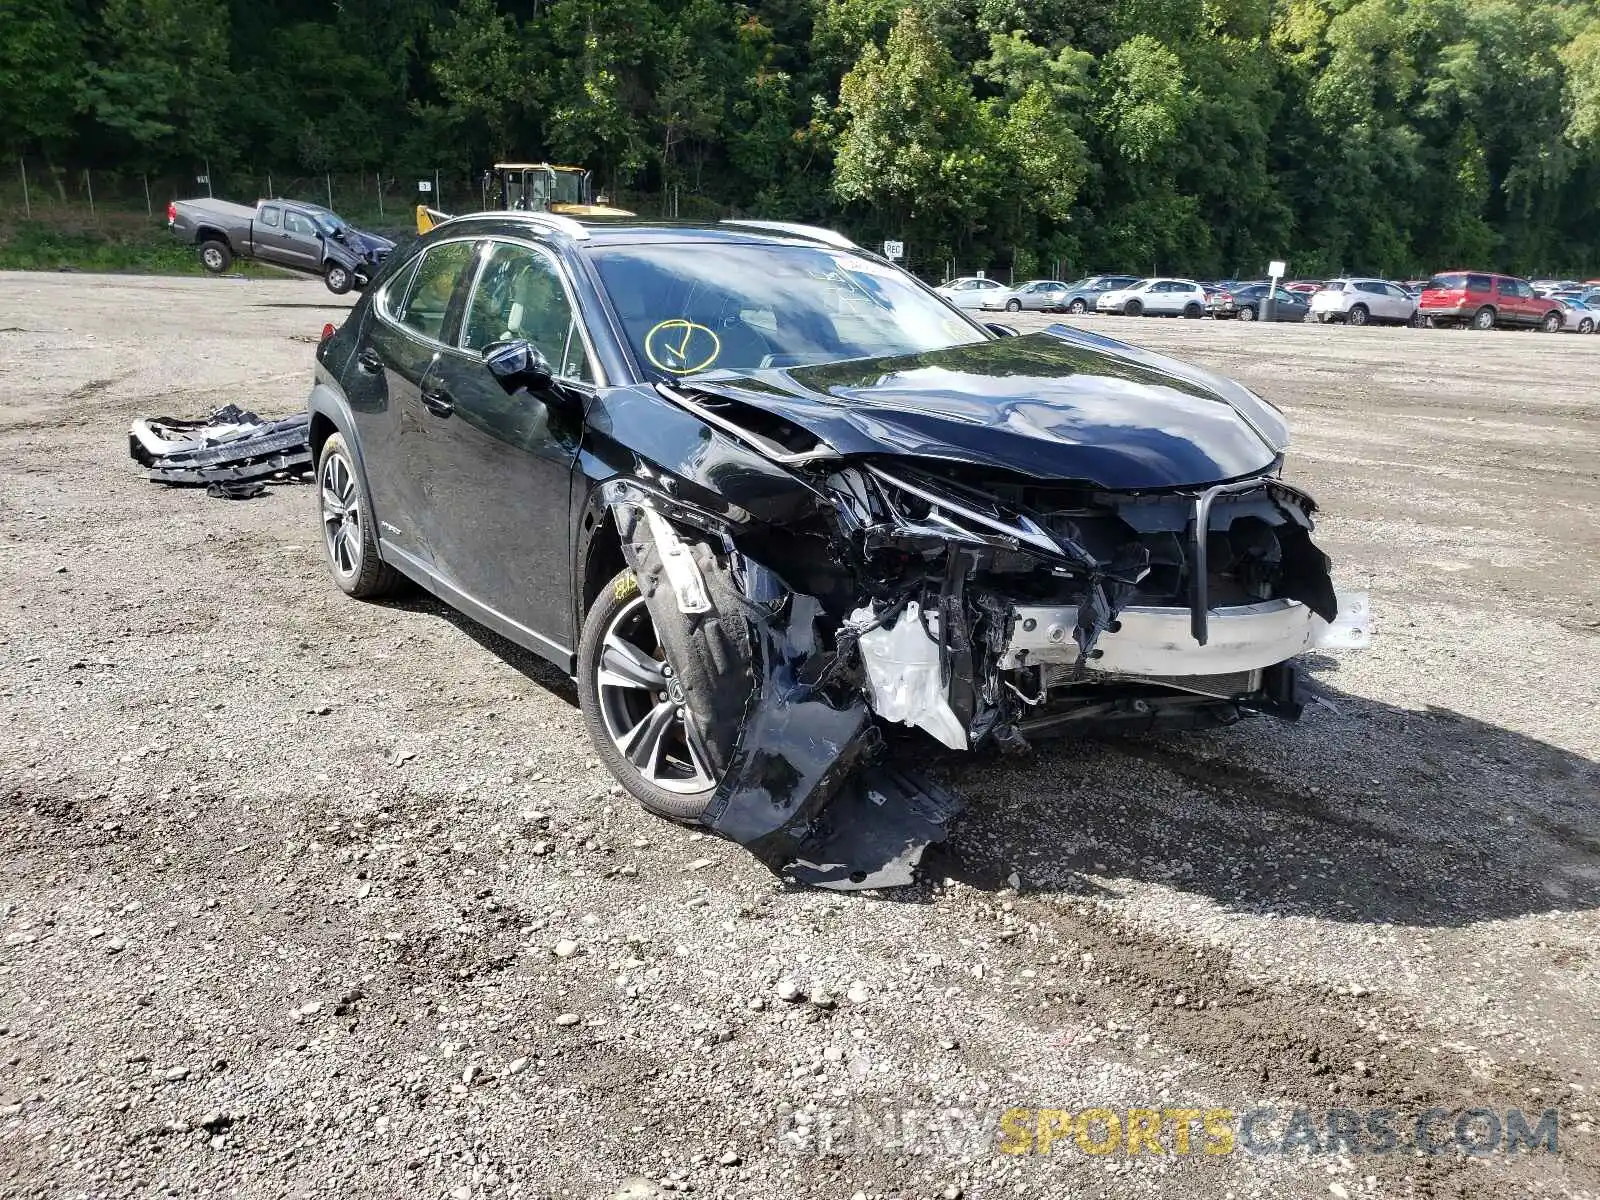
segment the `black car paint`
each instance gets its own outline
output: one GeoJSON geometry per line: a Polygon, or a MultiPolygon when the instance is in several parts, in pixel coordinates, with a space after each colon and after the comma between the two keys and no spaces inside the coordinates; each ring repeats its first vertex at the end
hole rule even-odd
{"type": "MultiPolygon", "coordinates": [[[[638,370],[586,257],[586,245],[540,223],[505,215],[450,222],[420,241],[419,249],[451,238],[499,238],[535,245],[560,261],[601,377],[594,388],[562,383],[545,395],[507,395],[476,356],[422,338],[374,312],[383,284],[412,254],[392,256],[342,328],[320,346],[311,409],[314,446],[337,428],[351,446],[374,505],[381,552],[388,561],[468,615],[572,673],[577,634],[594,588],[615,572],[622,552],[608,519],[617,504],[651,504],[680,524],[728,547],[759,545],[759,527],[781,524],[817,500],[816,485],[695,415],[680,400],[686,394],[731,398],[790,422],[822,441],[821,455],[933,459],[1130,489],[1194,488],[1234,478],[1275,473],[1287,437],[1279,413],[1236,384],[1107,338],[1062,328],[916,356],[773,371],[691,376],[666,385],[638,370]],[[429,388],[445,397],[449,411],[423,403],[429,388]]],[[[820,811],[871,746],[861,702],[812,692],[794,682],[817,604],[793,584],[806,567],[774,556],[769,568],[794,594],[782,628],[775,614],[751,616],[752,644],[763,648],[743,745],[706,818],[710,827],[756,847],[774,867],[803,859],[820,811]],[[842,741],[820,736],[837,724],[842,741]]],[[[707,237],[781,243],[783,236],[720,228],[631,227],[594,236],[645,240],[707,237]]],[[[928,830],[942,829],[954,809],[901,778],[901,790],[928,830]]],[[[458,286],[441,336],[453,342],[465,300],[458,286]]],[[[902,845],[891,869],[848,872],[856,879],[892,879],[910,852],[902,845]]]]}

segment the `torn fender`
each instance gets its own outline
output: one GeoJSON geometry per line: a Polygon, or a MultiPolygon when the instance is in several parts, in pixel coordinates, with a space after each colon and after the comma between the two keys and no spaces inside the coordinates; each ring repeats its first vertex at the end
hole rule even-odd
{"type": "Polygon", "coordinates": [[[678,527],[656,506],[659,499],[629,485],[616,488],[610,503],[628,560],[669,658],[680,664],[686,706],[702,731],[720,783],[699,820],[713,832],[745,846],[775,871],[788,870],[804,882],[841,889],[909,884],[926,845],[942,839],[960,804],[910,776],[872,763],[880,742],[854,663],[854,637],[830,646],[829,620],[819,599],[790,591],[774,572],[728,545],[721,560],[699,538],[710,530],[678,527]],[[709,658],[726,657],[730,646],[740,649],[744,661],[702,671],[709,658]]]}

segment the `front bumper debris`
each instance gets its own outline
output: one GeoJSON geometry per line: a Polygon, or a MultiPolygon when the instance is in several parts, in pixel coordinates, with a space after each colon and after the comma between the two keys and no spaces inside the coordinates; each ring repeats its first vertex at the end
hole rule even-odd
{"type": "Polygon", "coordinates": [[[135,419],[129,431],[129,453],[151,480],[172,485],[229,484],[299,476],[312,471],[308,414],[270,421],[230,404],[218,409],[203,421],[164,417],[135,419]]]}

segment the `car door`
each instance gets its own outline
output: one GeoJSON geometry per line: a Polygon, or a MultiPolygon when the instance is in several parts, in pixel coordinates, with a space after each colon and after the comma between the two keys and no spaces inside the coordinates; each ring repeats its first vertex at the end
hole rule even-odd
{"type": "Polygon", "coordinates": [[[436,500],[436,487],[424,468],[432,427],[439,419],[422,403],[421,388],[443,349],[443,341],[458,314],[470,276],[476,242],[471,238],[435,243],[386,282],[375,297],[359,347],[343,381],[355,417],[359,444],[374,512],[386,549],[396,548],[425,567],[432,562],[432,546],[426,517],[436,500]]]}
{"type": "Polygon", "coordinates": [[[281,261],[290,266],[314,270],[320,267],[322,259],[322,241],[313,223],[305,214],[292,210],[285,210],[280,245],[281,261]]]}
{"type": "Polygon", "coordinates": [[[1274,309],[1274,320],[1284,322],[1303,322],[1310,308],[1310,298],[1303,294],[1291,292],[1284,288],[1273,289],[1274,309]]]}
{"type": "Polygon", "coordinates": [[[1501,281],[1502,292],[1508,292],[1513,299],[1516,323],[1526,325],[1538,325],[1549,306],[1535,294],[1530,284],[1521,279],[1506,279],[1501,281]]]}
{"type": "Polygon", "coordinates": [[[554,253],[529,241],[491,240],[483,244],[458,333],[423,384],[423,400],[435,406],[427,462],[433,489],[428,525],[436,571],[468,601],[467,610],[511,637],[559,659],[573,647],[569,514],[572,472],[583,426],[583,409],[595,386],[594,357],[563,269],[554,253]],[[494,343],[523,338],[545,355],[557,379],[550,393],[536,395],[524,389],[509,395],[484,364],[483,351],[494,343]]]}
{"type": "Polygon", "coordinates": [[[1173,290],[1175,285],[1168,281],[1158,281],[1149,287],[1145,301],[1145,309],[1147,313],[1166,315],[1174,311],[1175,296],[1173,290]]]}
{"type": "Polygon", "coordinates": [[[1410,323],[1416,311],[1416,301],[1411,295],[1397,285],[1386,283],[1383,285],[1389,319],[1399,322],[1410,323]]]}

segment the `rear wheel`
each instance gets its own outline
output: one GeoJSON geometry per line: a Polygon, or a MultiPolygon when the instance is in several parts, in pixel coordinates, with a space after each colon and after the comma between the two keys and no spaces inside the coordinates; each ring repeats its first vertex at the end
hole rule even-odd
{"type": "Polygon", "coordinates": [[[1135,300],[1129,300],[1124,307],[1124,315],[1136,317],[1141,316],[1143,312],[1142,302],[1135,300]]]}
{"type": "Polygon", "coordinates": [[[1363,326],[1368,323],[1370,314],[1367,308],[1363,305],[1357,304],[1350,309],[1347,315],[1347,324],[1354,326],[1363,326]]]}
{"type": "Polygon", "coordinates": [[[1540,327],[1544,332],[1551,333],[1560,332],[1564,323],[1564,318],[1561,312],[1552,310],[1544,315],[1540,327]]]}
{"type": "Polygon", "coordinates": [[[1240,307],[1237,313],[1237,319],[1243,322],[1250,322],[1256,320],[1256,311],[1253,306],[1247,305],[1240,307]]]}
{"type": "Polygon", "coordinates": [[[371,506],[352,454],[340,433],[331,434],[323,445],[317,470],[324,546],[333,580],[346,594],[359,599],[378,598],[391,592],[399,579],[394,569],[380,558],[371,506]]]}
{"type": "Polygon", "coordinates": [[[221,274],[231,266],[232,260],[231,250],[225,242],[213,239],[201,243],[199,250],[199,258],[205,270],[214,274],[221,274]]]}
{"type": "Polygon", "coordinates": [[[1481,330],[1491,330],[1495,327],[1496,319],[1495,311],[1492,307],[1484,306],[1475,313],[1471,323],[1473,328],[1481,330]]]}

